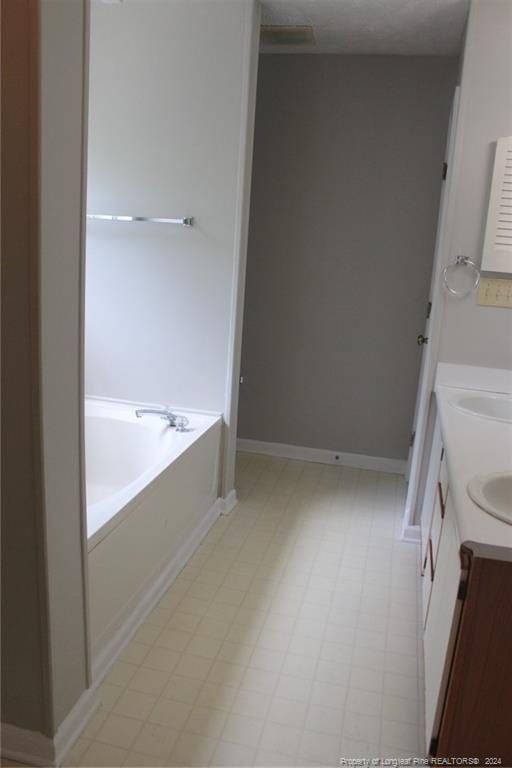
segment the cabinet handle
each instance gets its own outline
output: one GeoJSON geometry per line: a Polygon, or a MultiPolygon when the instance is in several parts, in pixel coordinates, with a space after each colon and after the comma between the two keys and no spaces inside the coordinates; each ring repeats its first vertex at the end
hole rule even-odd
{"type": "Polygon", "coordinates": [[[444,504],[442,485],[440,481],[438,481],[438,489],[440,505],[441,514],[441,518],[444,519],[445,513],[445,502],[444,504]]]}
{"type": "Polygon", "coordinates": [[[434,578],[434,568],[433,551],[432,540],[433,539],[429,538],[429,542],[428,547],[429,545],[430,572],[431,578],[431,582],[433,582],[434,578]]]}

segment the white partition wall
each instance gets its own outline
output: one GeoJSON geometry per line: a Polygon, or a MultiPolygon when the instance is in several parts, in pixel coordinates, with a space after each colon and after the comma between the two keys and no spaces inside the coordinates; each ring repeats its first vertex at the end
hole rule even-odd
{"type": "MultiPolygon", "coordinates": [[[[453,213],[444,263],[451,263],[459,253],[481,265],[497,139],[512,135],[512,57],[510,43],[512,28],[512,4],[507,0],[472,0],[468,22],[461,83],[460,114],[455,140],[454,175],[452,186],[453,213]]],[[[512,314],[508,308],[479,306],[477,292],[462,300],[446,295],[439,358],[442,362],[501,368],[512,368],[512,314]]]]}
{"type": "Polygon", "coordinates": [[[258,46],[257,6],[254,0],[171,0],[126,0],[118,4],[92,2],[91,26],[88,212],[163,217],[194,216],[193,228],[160,224],[89,221],[87,243],[86,338],[86,394],[223,412],[227,423],[237,416],[231,405],[231,381],[238,358],[234,348],[240,274],[244,275],[248,160],[252,155],[252,119],[255,97],[253,82],[258,46]]]}

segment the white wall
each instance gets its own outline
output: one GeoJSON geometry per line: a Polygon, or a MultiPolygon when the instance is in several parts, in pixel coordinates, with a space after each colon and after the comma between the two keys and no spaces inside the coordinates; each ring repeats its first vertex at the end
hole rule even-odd
{"type": "Polygon", "coordinates": [[[121,4],[92,3],[91,37],[88,211],[170,217],[190,215],[197,221],[193,229],[159,225],[92,223],[87,229],[86,394],[226,412],[229,421],[230,379],[237,271],[244,250],[241,225],[247,149],[251,142],[249,73],[252,54],[257,45],[255,0],[126,0],[121,4]]]}
{"type": "MultiPolygon", "coordinates": [[[[473,0],[469,18],[462,73],[460,112],[457,130],[454,161],[457,165],[453,182],[454,210],[447,253],[443,255],[444,264],[450,262],[460,253],[480,264],[481,260],[496,139],[512,134],[512,5],[511,0],[473,0]]],[[[457,300],[447,296],[444,309],[440,355],[440,361],[512,369],[512,312],[508,309],[477,306],[476,294],[464,300],[457,300]]]]}
{"type": "Polygon", "coordinates": [[[81,411],[82,406],[81,373],[82,222],[83,184],[84,73],[87,39],[85,0],[44,0],[41,5],[41,287],[41,353],[44,490],[51,653],[52,697],[54,729],[62,721],[87,686],[87,656],[84,555],[82,504],[81,411]]]}

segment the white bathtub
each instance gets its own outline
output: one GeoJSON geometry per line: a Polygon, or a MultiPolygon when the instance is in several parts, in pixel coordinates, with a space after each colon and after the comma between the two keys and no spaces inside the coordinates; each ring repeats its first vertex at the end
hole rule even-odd
{"type": "Polygon", "coordinates": [[[189,419],[188,431],[179,433],[154,415],[136,419],[135,410],[139,405],[87,398],[85,408],[85,425],[90,623],[94,670],[99,675],[106,669],[130,632],[162,590],[183,565],[218,514],[217,504],[221,423],[220,416],[178,411],[189,419]]]}

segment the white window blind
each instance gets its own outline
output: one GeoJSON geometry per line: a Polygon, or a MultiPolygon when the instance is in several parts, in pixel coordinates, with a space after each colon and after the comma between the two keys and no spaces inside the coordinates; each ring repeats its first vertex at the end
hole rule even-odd
{"type": "Polygon", "coordinates": [[[497,143],[484,244],[482,263],[482,271],[491,272],[512,273],[512,136],[498,139],[497,143]]]}

